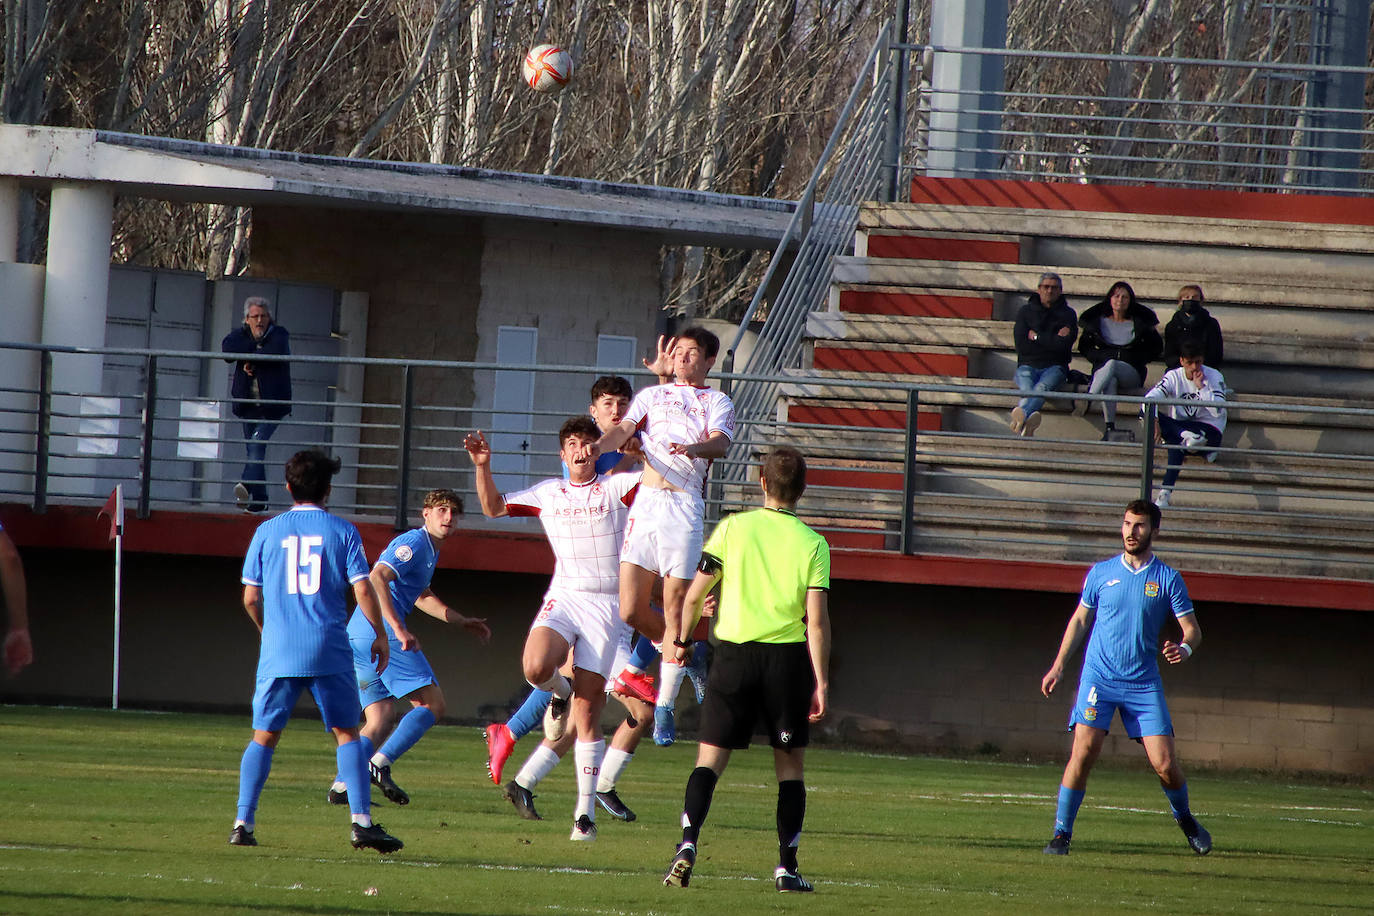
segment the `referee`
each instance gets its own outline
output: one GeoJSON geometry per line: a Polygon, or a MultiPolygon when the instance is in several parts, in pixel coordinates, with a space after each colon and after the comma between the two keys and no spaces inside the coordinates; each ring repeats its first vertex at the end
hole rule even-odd
{"type": "Polygon", "coordinates": [[[774,874],[777,891],[808,892],[815,888],[798,871],[797,850],[805,814],[804,751],[809,739],[809,723],[822,720],[827,710],[830,629],[827,603],[831,559],[826,541],[795,517],[794,507],[805,489],[805,460],[795,448],[779,447],[766,456],[761,467],[762,508],[742,512],[722,520],[706,543],[679,620],[668,619],[665,633],[672,636],[679,665],[691,658],[693,633],[706,597],[719,580],[722,584],[715,629],[718,641],[702,710],[698,758],[685,790],[682,840],[664,878],[665,885],[687,887],[695,864],[697,840],[719,778],[734,750],[747,748],[756,723],[761,719],[773,748],[778,787],[777,816],[779,863],[774,874]]]}

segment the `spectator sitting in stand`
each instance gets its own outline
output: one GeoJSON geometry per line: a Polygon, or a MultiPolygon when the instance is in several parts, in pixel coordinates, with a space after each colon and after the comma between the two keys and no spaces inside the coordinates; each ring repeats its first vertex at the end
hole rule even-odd
{"type": "Polygon", "coordinates": [[[1171,370],[1144,396],[1148,399],[1172,399],[1187,400],[1194,403],[1158,407],[1154,432],[1155,441],[1169,444],[1166,471],[1153,501],[1161,510],[1169,506],[1185,453],[1204,455],[1209,462],[1215,462],[1226,423],[1226,408],[1220,405],[1226,401],[1224,378],[1219,371],[1205,365],[1201,347],[1196,342],[1188,341],[1181,345],[1179,367],[1171,370]]]}
{"type": "Polygon", "coordinates": [[[1190,340],[1199,344],[1206,365],[1219,371],[1223,365],[1223,339],[1219,323],[1203,305],[1204,297],[1200,286],[1190,283],[1179,290],[1178,308],[1165,327],[1163,337],[1164,341],[1163,360],[1166,367],[1171,368],[1177,365],[1182,343],[1190,340]]]}
{"type": "MultiPolygon", "coordinates": [[[[1094,394],[1115,394],[1121,389],[1136,389],[1143,386],[1147,373],[1147,364],[1160,356],[1162,346],[1156,313],[1138,301],[1131,286],[1122,280],[1111,286],[1106,297],[1083,313],[1079,320],[1080,329],[1078,351],[1092,363],[1093,373],[1088,392],[1094,394]]],[[[1115,401],[1100,401],[1104,420],[1103,442],[1113,439],[1117,409],[1115,401]]],[[[1077,400],[1074,412],[1081,416],[1087,412],[1088,400],[1077,400]]]]}
{"type": "Polygon", "coordinates": [[[1033,436],[1041,421],[1040,411],[1044,403],[1044,397],[1033,396],[1042,392],[1059,390],[1067,378],[1073,345],[1077,334],[1077,316],[1062,294],[1062,280],[1056,273],[1047,272],[1041,275],[1037,292],[1031,293],[1018,312],[1014,323],[1014,339],[1018,363],[1014,378],[1018,388],[1026,394],[1012,411],[1010,425],[1011,431],[1024,437],[1033,436]]]}

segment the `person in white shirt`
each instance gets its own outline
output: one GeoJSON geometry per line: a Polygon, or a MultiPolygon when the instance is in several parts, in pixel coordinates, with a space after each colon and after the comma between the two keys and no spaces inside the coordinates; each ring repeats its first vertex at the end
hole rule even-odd
{"type": "Polygon", "coordinates": [[[1160,406],[1154,432],[1155,441],[1169,444],[1166,471],[1153,500],[1161,509],[1169,506],[1175,484],[1179,476],[1185,454],[1204,454],[1209,462],[1216,460],[1226,422],[1226,408],[1218,405],[1226,400],[1224,378],[1220,372],[1205,365],[1201,345],[1188,340],[1180,348],[1179,367],[1171,370],[1144,396],[1148,399],[1183,399],[1194,403],[1180,405],[1160,406]]]}
{"type": "MultiPolygon", "coordinates": [[[[704,537],[704,488],[711,461],[725,456],[734,435],[734,406],[728,396],[704,384],[719,351],[719,338],[702,327],[690,327],[677,336],[672,351],[674,382],[639,390],[622,421],[584,449],[584,456],[593,460],[603,452],[617,450],[638,431],[645,462],[642,484],[630,516],[620,558],[620,617],[649,639],[661,643],[665,632],[673,633],[683,610],[683,602],[699,561],[704,537]],[[662,618],[649,607],[651,590],[656,576],[663,577],[664,613],[662,618]]],[[[664,745],[672,743],[676,733],[672,707],[684,670],[665,659],[661,672],[655,716],[655,742],[664,745]]]]}
{"type": "Polygon", "coordinates": [[[629,509],[639,484],[639,473],[598,475],[586,450],[601,434],[594,420],[584,415],[568,419],[559,431],[560,454],[570,476],[545,479],[526,489],[502,496],[496,487],[490,466],[491,450],[480,430],[467,435],[464,444],[474,465],[478,499],[486,517],[538,517],[556,557],[555,572],[526,640],[522,661],[523,673],[531,686],[553,692],[556,702],[571,698],[571,722],[578,733],[574,751],[578,772],[578,800],[571,840],[596,840],[595,810],[597,778],[606,751],[600,716],[606,700],[605,685],[612,672],[618,647],[628,641],[629,629],[618,613],[619,555],[629,509]],[[572,651],[573,677],[572,684],[557,670],[572,651]]]}

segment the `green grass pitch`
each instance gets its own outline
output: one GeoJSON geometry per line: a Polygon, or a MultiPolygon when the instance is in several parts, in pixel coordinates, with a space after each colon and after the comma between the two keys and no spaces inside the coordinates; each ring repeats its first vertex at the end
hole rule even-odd
{"type": "MultiPolygon", "coordinates": [[[[406,809],[389,806],[375,792],[374,816],[407,845],[388,858],[347,845],[347,812],[324,801],[335,763],[331,741],[317,720],[297,719],[286,730],[258,813],[259,848],[228,847],[241,751],[250,734],[247,717],[0,706],[4,807],[0,811],[0,913],[201,914],[256,913],[570,914],[937,913],[1369,913],[1374,909],[1374,795],[1367,785],[1192,772],[1193,808],[1215,837],[1214,853],[1200,858],[1189,852],[1144,761],[1098,768],[1079,818],[1072,855],[1061,859],[1040,854],[1050,832],[1060,767],[812,749],[808,757],[808,813],[801,851],[802,871],[818,885],[814,895],[779,895],[770,882],[776,854],[771,754],[763,747],[736,754],[716,793],[690,889],[664,888],[660,878],[676,843],[683,787],[694,760],[695,744],[641,748],[619,788],[640,819],[625,825],[600,812],[598,843],[569,842],[574,785],[569,761],[536,789],[543,822],[522,821],[484,774],[485,747],[477,728],[438,727],[394,768],[395,777],[414,799],[406,809]]],[[[507,769],[510,779],[535,741],[522,739],[507,769]]]]}

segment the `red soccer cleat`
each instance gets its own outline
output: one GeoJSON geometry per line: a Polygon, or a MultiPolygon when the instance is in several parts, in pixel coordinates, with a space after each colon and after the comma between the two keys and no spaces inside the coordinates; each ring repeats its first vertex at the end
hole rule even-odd
{"type": "Polygon", "coordinates": [[[656,702],[656,692],[653,677],[641,672],[632,672],[627,668],[615,677],[613,692],[619,695],[634,697],[652,705],[656,702]]]}
{"type": "Polygon", "coordinates": [[[503,723],[494,723],[486,727],[484,735],[489,751],[487,766],[489,776],[496,785],[501,786],[501,776],[504,765],[512,753],[517,740],[508,727],[503,723]]]}

